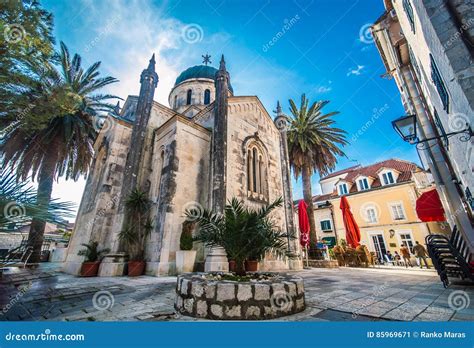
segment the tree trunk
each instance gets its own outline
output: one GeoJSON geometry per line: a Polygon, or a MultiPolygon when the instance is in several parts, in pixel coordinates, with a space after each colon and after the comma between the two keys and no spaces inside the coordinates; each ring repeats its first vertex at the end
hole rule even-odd
{"type": "Polygon", "coordinates": [[[314,215],[314,211],[312,197],[311,175],[312,171],[310,166],[304,165],[302,171],[303,189],[303,193],[304,199],[307,205],[307,210],[309,219],[310,229],[310,238],[311,242],[310,244],[310,248],[315,244],[317,240],[316,231],[316,227],[314,215]]]}
{"type": "MultiPolygon", "coordinates": [[[[55,151],[51,151],[45,158],[38,177],[37,202],[40,208],[46,212],[51,198],[54,177],[57,159],[57,154],[55,151]]],[[[41,253],[43,244],[46,221],[37,218],[33,218],[30,228],[27,244],[27,250],[23,256],[23,262],[27,261],[28,264],[35,264],[40,262],[41,253]]]]}
{"type": "Polygon", "coordinates": [[[244,260],[235,260],[235,273],[240,276],[244,276],[246,273],[245,267],[244,264],[244,260]]]}

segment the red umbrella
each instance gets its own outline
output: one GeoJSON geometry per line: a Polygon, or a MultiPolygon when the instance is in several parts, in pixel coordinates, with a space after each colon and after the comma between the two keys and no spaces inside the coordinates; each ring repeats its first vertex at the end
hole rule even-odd
{"type": "Polygon", "coordinates": [[[416,211],[419,219],[424,222],[437,221],[446,221],[445,214],[438,192],[434,188],[433,190],[425,192],[417,199],[416,204],[416,211]]]}
{"type": "Polygon", "coordinates": [[[351,247],[355,248],[359,246],[360,238],[360,231],[358,226],[356,222],[350,209],[350,207],[346,197],[342,195],[340,204],[340,208],[342,211],[343,219],[346,231],[346,236],[347,242],[351,247]]]}
{"type": "Polygon", "coordinates": [[[300,200],[299,204],[298,205],[298,217],[299,221],[300,237],[300,243],[304,249],[305,248],[308,247],[310,242],[310,234],[309,236],[310,228],[309,219],[307,211],[307,205],[304,200],[300,200]]]}

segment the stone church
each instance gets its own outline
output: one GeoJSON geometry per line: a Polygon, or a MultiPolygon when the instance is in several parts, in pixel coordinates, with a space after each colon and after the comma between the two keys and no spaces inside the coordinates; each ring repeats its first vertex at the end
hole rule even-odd
{"type": "MultiPolygon", "coordinates": [[[[76,255],[82,244],[97,240],[101,248],[109,248],[112,254],[104,259],[103,264],[120,262],[120,245],[118,236],[123,224],[125,198],[135,186],[147,191],[152,202],[151,217],[154,225],[146,244],[146,273],[150,275],[168,275],[176,273],[175,255],[179,245],[185,209],[205,207],[221,212],[227,201],[235,197],[256,208],[283,196],[285,204],[273,213],[272,217],[281,231],[295,232],[286,140],[286,118],[278,105],[274,121],[257,96],[235,96],[223,55],[218,69],[211,67],[208,55],[202,65],[190,67],[179,75],[169,95],[169,108],[153,100],[155,90],[159,85],[159,78],[155,68],[154,54],[140,77],[141,88],[138,96],[128,96],[122,108],[118,107],[105,120],[95,144],[95,156],[81,202],[64,269],[67,273],[78,274],[83,258],[76,255]]],[[[270,256],[260,263],[260,270],[282,270],[300,267],[300,262],[284,259],[275,259],[270,256]]],[[[195,242],[197,253],[195,269],[202,270],[210,250],[195,242]]],[[[117,275],[117,268],[101,266],[100,275],[117,275]]],[[[298,239],[288,241],[288,247],[294,254],[299,252],[298,239]]]]}

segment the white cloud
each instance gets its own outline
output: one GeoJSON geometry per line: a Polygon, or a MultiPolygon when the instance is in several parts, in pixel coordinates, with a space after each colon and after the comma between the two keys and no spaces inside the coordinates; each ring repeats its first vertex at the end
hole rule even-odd
{"type": "Polygon", "coordinates": [[[365,66],[363,65],[357,65],[357,67],[355,68],[350,68],[348,71],[347,76],[355,75],[357,76],[361,75],[363,70],[365,66]]]}
{"type": "Polygon", "coordinates": [[[107,73],[119,79],[120,82],[110,86],[107,91],[125,99],[129,95],[137,95],[139,91],[139,80],[141,71],[147,66],[151,55],[155,52],[156,60],[156,69],[159,76],[159,82],[154,99],[168,106],[168,96],[178,74],[187,66],[200,63],[199,44],[221,44],[229,39],[229,35],[225,33],[210,34],[205,31],[200,23],[184,23],[174,18],[169,17],[165,12],[166,4],[159,6],[155,4],[138,0],[127,1],[121,0],[106,2],[91,2],[91,0],[83,0],[84,6],[88,7],[85,28],[93,28],[94,32],[90,34],[92,39],[99,38],[98,42],[90,49],[90,54],[107,62],[107,73]],[[183,33],[190,25],[197,30],[197,37],[193,36],[185,37],[183,33]]]}

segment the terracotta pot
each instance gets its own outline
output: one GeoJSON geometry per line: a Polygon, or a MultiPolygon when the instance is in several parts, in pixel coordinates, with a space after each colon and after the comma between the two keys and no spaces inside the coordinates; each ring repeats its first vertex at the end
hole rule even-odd
{"type": "Polygon", "coordinates": [[[231,272],[235,272],[236,264],[234,260],[230,260],[229,263],[229,271],[231,272]]]}
{"type": "Polygon", "coordinates": [[[146,262],[144,261],[128,261],[128,276],[132,277],[137,276],[143,275],[145,270],[146,262]]]}
{"type": "Polygon", "coordinates": [[[81,276],[86,277],[93,277],[97,276],[99,268],[100,262],[101,261],[96,261],[94,262],[84,262],[82,263],[81,272],[81,276]]]}
{"type": "Polygon", "coordinates": [[[258,269],[258,261],[252,260],[249,260],[245,261],[245,270],[249,272],[256,272],[258,269]]]}

